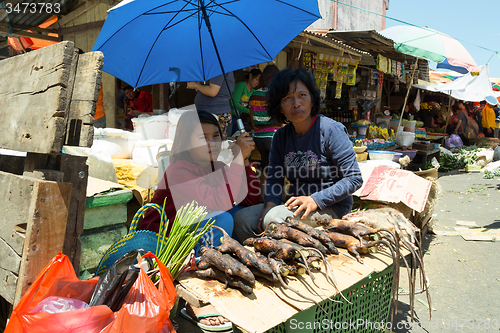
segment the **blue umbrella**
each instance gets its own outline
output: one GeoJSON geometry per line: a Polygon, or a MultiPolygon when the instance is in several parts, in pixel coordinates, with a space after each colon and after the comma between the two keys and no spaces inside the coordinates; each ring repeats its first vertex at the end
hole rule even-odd
{"type": "MultiPolygon", "coordinates": [[[[214,0],[126,0],[110,10],[92,51],[101,51],[105,55],[103,70],[136,87],[169,82],[198,81],[205,81],[222,74],[256,64],[272,61],[285,46],[304,29],[320,17],[317,0],[214,0]]],[[[238,127],[243,130],[243,123],[238,119],[238,127]]],[[[232,94],[226,79],[225,80],[229,92],[232,94]]]]}
{"type": "Polygon", "coordinates": [[[204,81],[227,72],[270,61],[295,37],[308,26],[320,17],[317,0],[211,0],[134,0],[118,5],[110,10],[92,51],[102,51],[105,57],[103,70],[136,87],[169,82],[204,81]]]}

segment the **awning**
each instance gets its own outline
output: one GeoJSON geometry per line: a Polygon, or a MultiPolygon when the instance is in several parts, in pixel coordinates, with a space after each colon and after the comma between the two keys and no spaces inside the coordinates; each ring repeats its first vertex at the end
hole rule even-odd
{"type": "MultiPolygon", "coordinates": [[[[375,60],[378,54],[395,61],[404,62],[406,59],[409,63],[413,63],[415,58],[411,56],[403,54],[395,49],[393,41],[381,35],[376,30],[360,31],[338,31],[330,30],[326,35],[330,37],[365,52],[369,53],[375,60]]],[[[365,64],[369,66],[374,64],[365,64]]],[[[363,64],[363,58],[361,64],[363,64]]]]}
{"type": "Polygon", "coordinates": [[[492,96],[496,98],[500,96],[500,92],[493,91],[488,72],[488,65],[480,66],[480,72],[476,75],[470,72],[467,74],[451,82],[434,86],[418,85],[412,85],[413,87],[434,92],[440,92],[451,96],[459,100],[477,102],[485,100],[487,97],[492,96]]]}

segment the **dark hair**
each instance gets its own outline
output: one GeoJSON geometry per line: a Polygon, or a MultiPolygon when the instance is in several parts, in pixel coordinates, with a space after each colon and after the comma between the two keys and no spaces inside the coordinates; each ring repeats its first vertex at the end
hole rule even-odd
{"type": "Polygon", "coordinates": [[[135,89],[131,86],[129,85],[126,86],[122,89],[125,90],[129,90],[127,89],[133,90],[135,89]]]}
{"type": "Polygon", "coordinates": [[[270,64],[265,67],[260,78],[259,83],[259,88],[266,87],[268,86],[270,82],[273,78],[279,71],[278,67],[274,64],[270,64]]]}
{"type": "Polygon", "coordinates": [[[307,88],[311,96],[312,107],[311,112],[311,116],[314,116],[318,114],[320,110],[320,92],[313,77],[305,71],[301,69],[294,70],[290,69],[284,69],[276,74],[270,83],[268,88],[267,99],[267,107],[269,116],[278,123],[289,123],[285,116],[281,111],[281,100],[289,94],[290,83],[294,82],[296,85],[300,80],[307,88]]]}
{"type": "Polygon", "coordinates": [[[461,103],[459,102],[457,102],[453,104],[452,109],[453,112],[458,110],[460,109],[460,105],[461,103]]]}
{"type": "Polygon", "coordinates": [[[193,147],[190,147],[191,137],[196,128],[200,124],[211,124],[217,126],[220,135],[222,136],[222,131],[217,116],[205,110],[199,110],[195,111],[187,111],[182,114],[177,124],[174,139],[172,144],[171,155],[170,154],[172,161],[178,159],[187,160],[193,162],[188,151],[193,147]]]}
{"type": "Polygon", "coordinates": [[[246,77],[247,79],[247,81],[250,77],[251,74],[254,78],[262,74],[262,71],[261,70],[257,68],[253,68],[246,77]]]}

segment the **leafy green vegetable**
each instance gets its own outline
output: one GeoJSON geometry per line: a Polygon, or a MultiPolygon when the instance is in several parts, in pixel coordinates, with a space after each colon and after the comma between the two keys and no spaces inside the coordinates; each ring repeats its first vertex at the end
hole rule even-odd
{"type": "Polygon", "coordinates": [[[159,236],[157,246],[156,255],[161,262],[165,264],[174,279],[177,277],[186,259],[200,239],[215,222],[210,220],[200,230],[200,226],[207,214],[206,208],[198,206],[194,201],[192,203],[182,207],[178,210],[168,237],[167,236],[168,226],[169,222],[164,213],[161,219],[159,236]]]}

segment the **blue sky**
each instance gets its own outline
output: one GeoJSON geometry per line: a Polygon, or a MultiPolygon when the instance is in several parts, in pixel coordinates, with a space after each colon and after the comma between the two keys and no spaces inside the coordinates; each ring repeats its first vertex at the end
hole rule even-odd
{"type": "MultiPolygon", "coordinates": [[[[426,26],[449,35],[459,40],[469,52],[479,66],[489,62],[489,72],[491,78],[500,78],[500,56],[477,46],[500,52],[500,26],[498,22],[500,14],[500,0],[477,0],[473,1],[467,0],[390,0],[389,9],[386,15],[406,22],[425,27],[426,26]]],[[[387,18],[386,23],[386,28],[403,24],[387,18]]]]}

